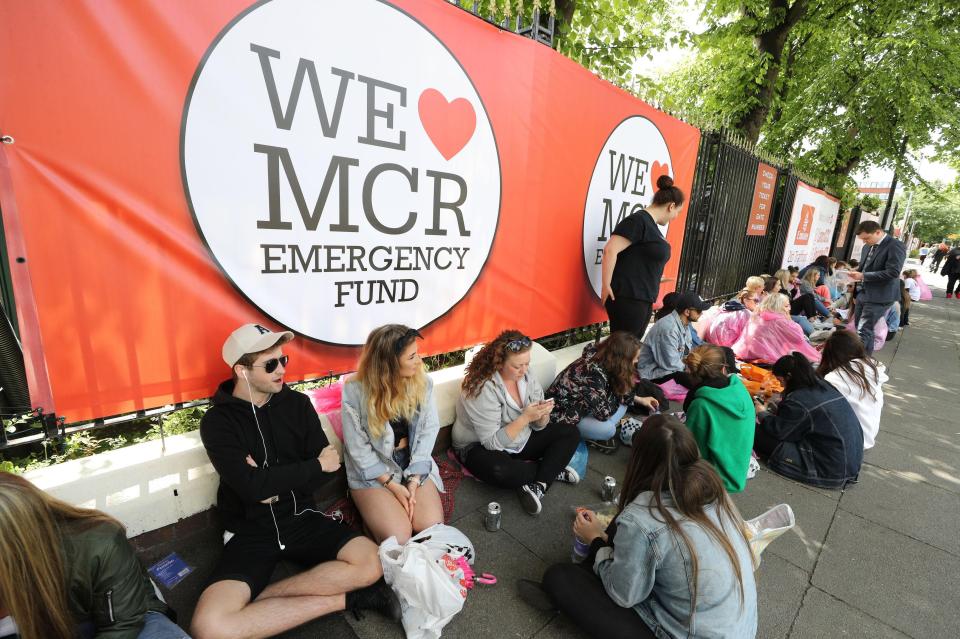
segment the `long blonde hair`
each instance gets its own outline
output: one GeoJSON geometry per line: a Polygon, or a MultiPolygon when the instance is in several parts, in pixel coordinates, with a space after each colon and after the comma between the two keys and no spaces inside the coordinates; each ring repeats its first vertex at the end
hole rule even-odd
{"type": "Polygon", "coordinates": [[[123,525],[103,512],[76,507],[51,496],[20,476],[0,471],[0,602],[9,612],[17,624],[21,639],[72,639],[76,636],[75,622],[68,607],[66,585],[66,559],[63,554],[62,539],[66,533],[63,526],[75,522],[85,528],[108,522],[123,531],[123,525]]]}
{"type": "Polygon", "coordinates": [[[413,418],[426,396],[427,378],[422,365],[413,377],[403,377],[399,374],[400,356],[403,350],[419,336],[418,332],[404,325],[388,324],[373,330],[368,337],[362,351],[354,381],[360,383],[367,397],[368,429],[371,435],[378,439],[382,437],[389,422],[399,417],[413,418]]]}

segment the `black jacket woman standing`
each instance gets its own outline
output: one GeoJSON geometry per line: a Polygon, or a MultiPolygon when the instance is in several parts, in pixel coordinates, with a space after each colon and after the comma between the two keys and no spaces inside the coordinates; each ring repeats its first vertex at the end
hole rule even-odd
{"type": "Polygon", "coordinates": [[[664,268],[670,258],[671,248],[658,227],[667,224],[679,215],[685,198],[683,192],[673,185],[673,180],[668,176],[660,176],[657,181],[657,189],[652,202],[648,207],[626,217],[618,223],[603,250],[601,300],[608,313],[612,332],[623,330],[631,332],[641,339],[650,320],[653,304],[657,298],[661,282],[668,281],[662,278],[664,268]]]}
{"type": "Polygon", "coordinates": [[[960,278],[960,247],[953,247],[944,258],[944,263],[940,273],[948,278],[946,297],[949,298],[953,297],[956,287],[957,291],[957,298],[960,299],[960,287],[957,287],[957,283],[960,278]]]}

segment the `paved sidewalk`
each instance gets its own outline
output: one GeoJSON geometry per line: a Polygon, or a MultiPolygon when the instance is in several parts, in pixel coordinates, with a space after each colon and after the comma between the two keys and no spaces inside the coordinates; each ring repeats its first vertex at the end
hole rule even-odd
{"type": "MultiPolygon", "coordinates": [[[[960,637],[960,418],[960,301],[944,299],[942,278],[922,271],[936,298],[913,305],[910,325],[878,353],[890,376],[877,446],[867,454],[859,484],[843,492],[808,488],[763,470],[734,501],[747,519],[782,501],[791,504],[797,516],[796,528],[767,547],[759,573],[760,622],[758,637],[765,639],[864,638],[911,637],[927,639],[960,637]]],[[[611,457],[591,452],[588,475],[579,486],[556,485],[548,494],[542,516],[533,519],[522,512],[514,496],[465,478],[459,490],[453,524],[465,532],[477,546],[477,572],[493,572],[501,582],[495,587],[479,587],[470,594],[463,611],[444,631],[444,638],[502,638],[570,639],[586,637],[562,617],[532,610],[519,600],[514,587],[518,578],[538,579],[550,563],[570,560],[572,506],[596,503],[603,475],[623,476],[629,450],[623,448],[611,457]],[[503,531],[488,534],[482,527],[482,510],[494,499],[503,505],[503,531]]],[[[334,615],[287,633],[284,637],[388,639],[404,637],[400,628],[370,613],[360,622],[347,615],[334,615]]],[[[209,565],[216,552],[216,539],[181,552],[209,565]]],[[[198,579],[175,597],[191,606],[201,585],[198,579]]]]}

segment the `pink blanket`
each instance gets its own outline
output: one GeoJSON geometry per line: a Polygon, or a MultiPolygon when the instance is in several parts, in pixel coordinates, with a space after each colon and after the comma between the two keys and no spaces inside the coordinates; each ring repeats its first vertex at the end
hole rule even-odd
{"type": "Polygon", "coordinates": [[[928,301],[933,298],[932,293],[929,287],[925,283],[922,279],[919,273],[914,278],[920,290],[920,301],[928,301]]]}
{"type": "Polygon", "coordinates": [[[746,310],[721,312],[714,318],[704,336],[705,340],[716,345],[730,347],[741,337],[750,322],[751,312],[746,310]]]}
{"type": "Polygon", "coordinates": [[[787,316],[769,311],[764,311],[752,317],[743,333],[732,347],[738,359],[749,361],[757,360],[773,364],[781,357],[795,351],[799,352],[817,364],[821,358],[820,352],[813,348],[806,339],[800,326],[787,316]]]}
{"type": "Polygon", "coordinates": [[[343,384],[339,382],[328,386],[316,388],[305,391],[305,393],[310,399],[318,415],[327,415],[331,425],[339,438],[343,439],[342,431],[341,406],[343,384]]]}

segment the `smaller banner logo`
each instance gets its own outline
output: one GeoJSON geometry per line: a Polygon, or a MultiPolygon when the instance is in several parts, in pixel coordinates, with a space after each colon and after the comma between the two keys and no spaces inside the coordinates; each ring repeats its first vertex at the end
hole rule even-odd
{"type": "MultiPolygon", "coordinates": [[[[601,261],[603,248],[619,222],[624,218],[641,210],[652,201],[658,178],[663,175],[672,176],[670,155],[665,139],[653,122],[643,116],[632,116],[619,124],[609,136],[600,153],[594,169],[585,204],[583,230],[583,251],[585,268],[594,293],[600,298],[602,283],[601,261]]],[[[668,225],[659,227],[665,238],[668,225]]]]}

